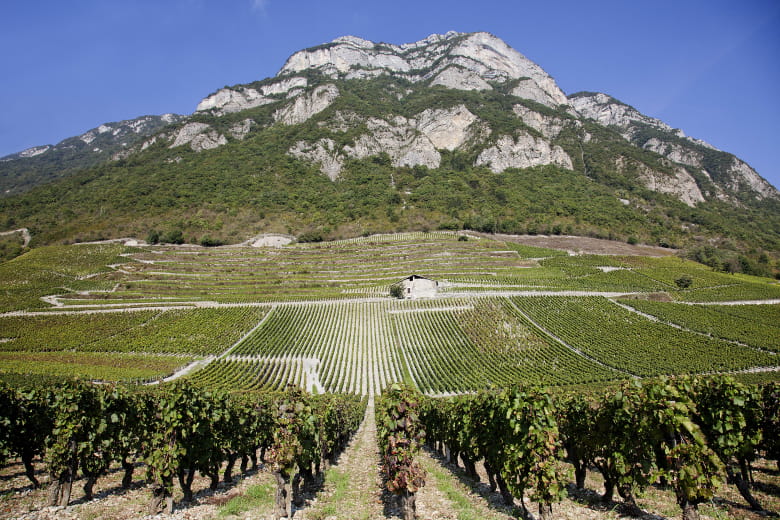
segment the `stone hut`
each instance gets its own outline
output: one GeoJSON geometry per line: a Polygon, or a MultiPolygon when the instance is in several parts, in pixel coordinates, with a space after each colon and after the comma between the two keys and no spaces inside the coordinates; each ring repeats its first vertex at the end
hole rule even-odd
{"type": "Polygon", "coordinates": [[[420,275],[411,275],[398,282],[403,287],[403,294],[405,299],[432,298],[436,296],[438,288],[438,282],[420,275]]]}

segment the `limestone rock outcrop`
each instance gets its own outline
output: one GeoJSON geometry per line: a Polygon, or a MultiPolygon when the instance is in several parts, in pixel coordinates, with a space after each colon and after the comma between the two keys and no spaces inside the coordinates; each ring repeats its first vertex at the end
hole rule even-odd
{"type": "Polygon", "coordinates": [[[673,128],[659,120],[644,115],[632,107],[620,102],[605,94],[601,93],[589,94],[585,94],[572,96],[569,100],[575,110],[583,117],[595,120],[601,125],[615,127],[625,139],[630,141],[633,137],[636,130],[633,125],[637,123],[645,124],[674,134],[681,137],[685,137],[682,132],[673,128]]]}
{"type": "Polygon", "coordinates": [[[308,143],[304,141],[297,142],[288,152],[289,155],[320,165],[320,170],[333,181],[338,179],[343,167],[344,157],[342,153],[337,149],[336,144],[332,139],[325,138],[312,143],[308,143]]]}
{"type": "Polygon", "coordinates": [[[463,104],[448,109],[428,109],[419,114],[416,118],[416,128],[429,139],[436,149],[444,149],[452,151],[461,147],[470,139],[485,130],[474,126],[480,119],[472,113],[463,104]]]}
{"type": "Polygon", "coordinates": [[[581,122],[574,120],[568,120],[556,117],[547,116],[528,108],[523,105],[518,104],[513,106],[513,112],[528,126],[538,131],[547,139],[552,139],[558,136],[563,128],[568,124],[576,126],[581,126],[581,122]]]}
{"type": "Polygon", "coordinates": [[[414,166],[421,165],[431,168],[439,167],[441,159],[440,149],[453,150],[460,148],[470,141],[489,134],[489,129],[462,104],[446,109],[427,109],[413,118],[396,116],[388,120],[376,118],[363,119],[353,113],[337,113],[334,118],[335,126],[329,128],[333,131],[344,131],[358,124],[364,124],[369,131],[359,136],[352,145],[345,145],[340,150],[332,139],[325,138],[312,143],[300,141],[288,150],[289,155],[320,164],[320,170],[332,180],[339,178],[345,158],[364,158],[386,152],[391,159],[393,166],[414,166]]]}
{"type": "Polygon", "coordinates": [[[274,96],[290,93],[299,94],[307,86],[308,82],[306,78],[292,77],[256,89],[247,87],[224,88],[202,100],[196,108],[196,112],[211,111],[218,115],[236,112],[279,101],[274,96]]]}
{"type": "Polygon", "coordinates": [[[248,118],[236,123],[230,128],[229,132],[232,137],[238,140],[243,140],[249,132],[254,124],[255,124],[254,120],[248,118]]]}
{"type": "Polygon", "coordinates": [[[440,85],[445,87],[462,90],[491,90],[492,86],[474,72],[454,65],[448,67],[434,77],[430,84],[432,86],[440,85]]]}
{"type": "Polygon", "coordinates": [[[682,202],[691,207],[706,200],[695,180],[685,168],[667,163],[671,170],[671,174],[655,170],[642,162],[620,156],[616,159],[616,165],[619,171],[632,171],[636,173],[638,179],[644,186],[653,191],[674,196],[682,202]]]}
{"type": "Polygon", "coordinates": [[[518,95],[552,106],[569,103],[567,98],[549,75],[537,65],[494,35],[483,32],[465,34],[450,32],[444,35],[433,35],[414,43],[399,45],[376,43],[352,36],[341,37],[321,46],[300,51],[290,57],[280,71],[278,75],[292,75],[308,69],[313,69],[334,78],[373,77],[380,74],[393,74],[415,82],[432,80],[430,84],[465,90],[486,90],[491,88],[489,81],[502,83],[523,78],[518,95]]]}
{"type": "Polygon", "coordinates": [[[401,116],[397,116],[390,121],[379,119],[370,119],[365,123],[371,133],[361,135],[355,142],[354,146],[345,146],[344,150],[348,155],[359,159],[385,152],[390,156],[394,167],[423,165],[432,168],[437,168],[440,163],[441,157],[432,142],[428,138],[417,131],[413,122],[401,116]]]}
{"type": "Polygon", "coordinates": [[[325,84],[317,87],[308,94],[297,96],[293,102],[281,108],[274,112],[273,116],[275,120],[286,125],[291,125],[303,123],[316,114],[327,108],[339,95],[338,88],[332,84],[325,84]]]}
{"type": "Polygon", "coordinates": [[[212,129],[209,124],[194,122],[190,122],[183,126],[176,135],[173,142],[170,146],[171,149],[182,145],[189,144],[192,150],[197,152],[216,148],[223,145],[227,144],[227,140],[225,136],[212,129]]]}
{"type": "Polygon", "coordinates": [[[748,189],[754,192],[758,198],[775,197],[780,196],[777,189],[760,176],[756,171],[744,162],[734,157],[727,171],[729,175],[728,187],[736,191],[742,191],[748,189]]]}
{"type": "Polygon", "coordinates": [[[499,137],[495,145],[484,150],[480,153],[476,161],[476,165],[488,166],[494,173],[499,173],[509,168],[525,168],[542,165],[554,164],[565,168],[572,169],[572,160],[560,146],[552,145],[547,141],[541,138],[536,138],[527,133],[523,132],[517,135],[516,139],[506,135],[499,137]]]}
{"type": "Polygon", "coordinates": [[[174,141],[170,146],[171,149],[189,143],[199,134],[210,128],[210,125],[203,123],[191,122],[184,125],[175,136],[174,141]]]}
{"type": "Polygon", "coordinates": [[[676,143],[673,143],[656,138],[652,138],[644,143],[643,148],[657,153],[675,162],[698,168],[703,168],[703,157],[702,153],[692,149],[684,147],[676,143]]]}

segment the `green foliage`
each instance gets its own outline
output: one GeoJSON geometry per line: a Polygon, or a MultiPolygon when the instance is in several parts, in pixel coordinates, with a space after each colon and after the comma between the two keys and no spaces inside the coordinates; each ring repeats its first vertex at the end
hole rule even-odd
{"type": "Polygon", "coordinates": [[[419,419],[420,397],[413,389],[397,383],[387,388],[376,402],[377,424],[377,433],[382,459],[382,466],[388,490],[397,495],[413,494],[425,485],[425,472],[414,458],[421,446],[426,434],[419,419]]]}
{"type": "Polygon", "coordinates": [[[645,300],[626,300],[625,303],[638,310],[664,321],[695,331],[715,337],[743,343],[756,348],[780,352],[780,305],[753,305],[749,306],[717,305],[685,305],[678,303],[656,302],[645,300]]]}
{"type": "Polygon", "coordinates": [[[147,465],[147,479],[166,496],[172,496],[174,475],[179,477],[187,501],[191,498],[191,479],[198,468],[209,468],[214,451],[215,439],[212,428],[223,412],[209,393],[192,386],[185,381],[178,380],[155,397],[153,401],[156,411],[152,419],[154,426],[150,428],[145,442],[144,459],[147,465]]]}
{"type": "Polygon", "coordinates": [[[394,298],[400,299],[404,298],[403,286],[399,283],[395,283],[390,286],[390,296],[394,298]]]}
{"type": "Polygon", "coordinates": [[[221,240],[213,238],[207,235],[206,235],[201,238],[199,242],[201,246],[206,247],[213,247],[225,245],[225,243],[221,240]]]}
{"type": "MultiPolygon", "coordinates": [[[[161,312],[145,311],[126,313],[10,317],[0,317],[0,337],[12,339],[6,343],[0,343],[0,352],[10,352],[7,357],[0,353],[0,361],[10,360],[24,352],[53,352],[48,356],[29,356],[31,361],[84,363],[89,357],[86,352],[124,354],[116,356],[113,366],[118,369],[138,369],[152,374],[169,371],[190,361],[184,354],[189,353],[196,355],[221,353],[236,341],[265,315],[266,310],[246,307],[231,309],[178,309],[161,312]],[[157,361],[140,353],[172,354],[168,357],[159,355],[157,361]]],[[[108,372],[112,365],[110,356],[104,354],[94,356],[94,366],[104,366],[108,372]]]]}
{"type": "Polygon", "coordinates": [[[686,253],[686,257],[690,259],[703,264],[709,266],[715,270],[728,273],[741,273],[758,276],[771,276],[771,271],[768,265],[768,259],[765,254],[756,254],[755,252],[750,256],[738,251],[717,248],[711,245],[705,245],[690,249],[686,253]]]}
{"type": "Polygon", "coordinates": [[[27,477],[36,488],[39,484],[34,474],[32,464],[33,458],[44,454],[47,439],[50,435],[54,426],[49,406],[52,398],[51,391],[46,385],[30,385],[27,379],[28,386],[24,388],[11,388],[0,380],[0,463],[11,457],[18,457],[22,459],[27,477]]]}
{"type": "Polygon", "coordinates": [[[0,191],[3,195],[23,193],[37,186],[73,175],[84,169],[110,161],[115,154],[125,152],[127,148],[138,144],[151,135],[159,131],[168,124],[162,117],[153,115],[139,118],[144,120],[141,124],[137,124],[138,120],[125,121],[117,123],[108,123],[114,131],[101,132],[96,129],[91,130],[93,140],[84,140],[79,136],[67,138],[43,153],[29,157],[15,157],[0,162],[0,191]]]}
{"type": "Polygon", "coordinates": [[[625,383],[617,391],[605,393],[601,400],[595,417],[594,442],[595,463],[605,480],[605,499],[610,499],[615,486],[624,499],[631,501],[637,492],[646,488],[651,482],[654,456],[652,443],[648,439],[650,432],[649,427],[641,421],[642,403],[641,389],[635,384],[625,383]]]}
{"type": "Polygon", "coordinates": [[[566,495],[566,483],[568,476],[561,468],[562,448],[556,418],[556,411],[551,397],[546,391],[529,388],[515,387],[508,390],[505,398],[507,405],[506,413],[509,429],[509,435],[501,440],[505,443],[505,456],[502,471],[510,490],[515,496],[522,497],[527,489],[532,489],[531,498],[540,503],[540,511],[543,515],[551,511],[552,503],[561,501],[566,495]]]}
{"type": "Polygon", "coordinates": [[[160,236],[160,242],[172,244],[183,244],[185,240],[181,229],[173,229],[165,233],[160,236]]]}
{"type": "Polygon", "coordinates": [[[689,276],[687,275],[683,275],[675,280],[675,283],[679,289],[686,289],[690,287],[693,283],[693,279],[689,276]]]}
{"type": "Polygon", "coordinates": [[[636,375],[647,376],[692,373],[715,370],[734,370],[761,365],[773,365],[772,355],[688,331],[677,329],[667,324],[650,320],[601,297],[564,298],[560,297],[540,298],[526,297],[511,299],[517,306],[547,330],[576,348],[607,365],[636,375]]]}
{"type": "Polygon", "coordinates": [[[122,262],[120,254],[131,250],[121,245],[113,244],[65,246],[50,246],[34,248],[22,255],[0,264],[0,310],[5,311],[29,308],[40,308],[43,304],[40,297],[52,294],[55,289],[65,286],[81,290],[110,288],[97,280],[90,279],[96,275],[110,271],[107,265],[122,262]]]}
{"type": "Polygon", "coordinates": [[[580,394],[571,394],[563,397],[558,404],[558,421],[560,432],[561,442],[566,451],[566,460],[574,466],[577,488],[584,487],[587,468],[595,464],[597,442],[594,442],[594,435],[596,420],[595,410],[584,396],[580,394]]]}
{"type": "MultiPolygon", "coordinates": [[[[65,384],[54,393],[51,409],[53,416],[53,428],[47,443],[45,458],[47,468],[52,478],[53,486],[50,505],[68,506],[72,484],[79,470],[94,484],[94,480],[106,470],[111,460],[112,439],[108,436],[110,424],[113,418],[105,415],[106,404],[102,390],[82,382],[74,381],[65,384]]],[[[91,499],[91,485],[85,488],[87,496],[91,499]]]]}
{"type": "Polygon", "coordinates": [[[695,423],[696,407],[692,399],[693,391],[690,381],[661,379],[643,384],[643,416],[651,440],[659,445],[664,456],[664,463],[659,469],[658,475],[666,478],[674,490],[678,503],[683,510],[690,506],[696,508],[698,504],[711,500],[722,481],[723,465],[707,442],[705,435],[700,426],[695,423]]]}
{"type": "Polygon", "coordinates": [[[316,423],[309,399],[300,389],[289,385],[284,395],[275,405],[275,426],[272,445],[268,455],[268,460],[274,472],[278,472],[290,478],[295,474],[296,469],[307,463],[311,464],[317,455],[316,450],[317,438],[316,423]]]}
{"type": "Polygon", "coordinates": [[[775,460],[780,467],[780,435],[776,435],[780,430],[780,383],[773,382],[764,386],[762,392],[762,407],[763,415],[761,425],[763,437],[763,446],[766,451],[767,456],[775,460]]]}
{"type": "Polygon", "coordinates": [[[713,377],[699,382],[695,389],[698,419],[707,438],[709,446],[716,452],[724,464],[730,464],[732,459],[745,462],[753,459],[756,450],[761,442],[761,399],[757,388],[750,388],[727,377],[713,377]]]}

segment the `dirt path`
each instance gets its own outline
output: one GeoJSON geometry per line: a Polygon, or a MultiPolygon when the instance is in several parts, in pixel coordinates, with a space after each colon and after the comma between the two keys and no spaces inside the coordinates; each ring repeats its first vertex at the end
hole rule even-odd
{"type": "Polygon", "coordinates": [[[295,514],[295,520],[307,520],[325,518],[332,520],[345,520],[399,518],[397,511],[388,511],[384,502],[383,485],[381,473],[379,449],[377,443],[374,400],[370,397],[363,422],[347,448],[338,459],[338,463],[331,467],[326,478],[325,488],[313,501],[309,507],[295,514]]]}
{"type": "MultiPolygon", "coordinates": [[[[401,514],[395,497],[384,489],[379,449],[377,443],[375,415],[373,398],[370,398],[363,423],[348,447],[339,459],[338,464],[331,467],[326,478],[325,488],[308,506],[294,515],[294,520],[311,520],[325,518],[329,520],[376,520],[383,519],[400,520],[401,514]]],[[[432,457],[423,449],[416,457],[427,473],[426,484],[417,494],[416,499],[418,518],[426,520],[457,520],[462,518],[500,520],[507,520],[513,517],[490,503],[474,491],[438,459],[432,457]]]]}
{"type": "Polygon", "coordinates": [[[22,235],[23,242],[22,247],[27,247],[31,240],[31,236],[27,228],[21,228],[15,230],[0,232],[0,236],[6,236],[18,233],[22,235]]]}
{"type": "Polygon", "coordinates": [[[676,250],[656,246],[642,245],[587,237],[562,235],[520,235],[488,234],[469,231],[469,235],[477,236],[532,246],[568,251],[572,254],[586,254],[659,257],[676,255],[676,250]]]}

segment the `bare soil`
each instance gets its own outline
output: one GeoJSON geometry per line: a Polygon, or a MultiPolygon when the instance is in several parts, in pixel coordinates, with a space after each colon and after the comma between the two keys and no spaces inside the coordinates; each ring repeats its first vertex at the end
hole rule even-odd
{"type": "Polygon", "coordinates": [[[633,245],[628,243],[595,238],[561,235],[519,235],[491,234],[468,232],[473,235],[531,246],[562,250],[576,254],[589,254],[627,256],[640,256],[659,257],[676,255],[676,251],[672,249],[646,245],[633,245]]]}

